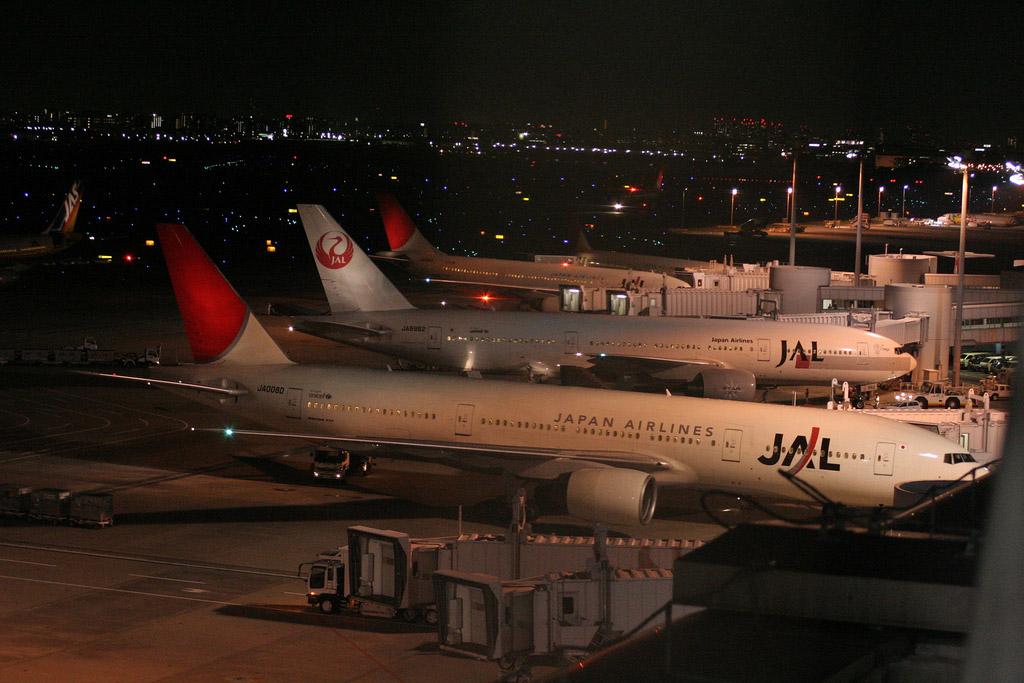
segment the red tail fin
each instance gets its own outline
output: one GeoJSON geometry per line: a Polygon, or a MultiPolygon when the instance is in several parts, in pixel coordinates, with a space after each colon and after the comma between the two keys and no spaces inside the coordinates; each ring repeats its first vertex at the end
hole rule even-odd
{"type": "Polygon", "coordinates": [[[391,250],[397,251],[404,247],[411,237],[416,233],[417,229],[414,223],[393,195],[385,193],[377,193],[377,200],[391,250]]]}
{"type": "Polygon", "coordinates": [[[157,230],[194,360],[201,362],[220,360],[249,364],[291,363],[251,313],[248,307],[184,226],[175,224],[159,224],[157,230]]]}

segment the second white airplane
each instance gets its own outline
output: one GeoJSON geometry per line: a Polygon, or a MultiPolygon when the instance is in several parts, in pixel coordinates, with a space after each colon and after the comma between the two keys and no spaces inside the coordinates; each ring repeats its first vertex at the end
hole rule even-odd
{"type": "Polygon", "coordinates": [[[562,369],[575,367],[575,381],[583,371],[597,382],[619,386],[656,386],[660,384],[687,383],[705,397],[753,401],[756,386],[827,384],[835,377],[855,385],[885,381],[908,373],[916,366],[912,356],[900,352],[895,341],[870,332],[844,327],[755,320],[637,317],[586,314],[415,309],[321,205],[299,205],[298,209],[333,315],[295,319],[295,330],[372,350],[424,365],[467,371],[496,372],[527,372],[537,379],[569,374],[562,369]]]}

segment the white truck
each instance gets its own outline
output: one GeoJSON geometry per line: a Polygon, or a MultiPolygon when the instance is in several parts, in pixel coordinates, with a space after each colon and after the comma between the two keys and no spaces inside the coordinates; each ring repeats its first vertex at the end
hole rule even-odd
{"type": "Polygon", "coordinates": [[[967,404],[967,392],[964,388],[948,386],[941,382],[924,382],[918,387],[906,386],[894,395],[894,399],[897,405],[908,405],[915,402],[923,409],[934,407],[943,407],[953,409],[957,409],[967,404]]]}
{"type": "MultiPolygon", "coordinates": [[[[347,529],[348,545],[320,553],[315,561],[302,563],[298,573],[307,579],[307,603],[325,613],[335,612],[343,608],[352,609],[363,615],[398,617],[408,621],[424,620],[429,624],[437,623],[438,613],[434,603],[433,574],[440,569],[486,574],[502,579],[539,576],[552,572],[585,570],[593,562],[595,555],[595,538],[521,533],[518,542],[511,536],[465,534],[457,537],[413,539],[407,533],[353,525],[347,529]]],[[[675,559],[703,545],[702,541],[688,540],[612,538],[605,541],[605,551],[612,565],[621,569],[670,569],[675,559]]]]}

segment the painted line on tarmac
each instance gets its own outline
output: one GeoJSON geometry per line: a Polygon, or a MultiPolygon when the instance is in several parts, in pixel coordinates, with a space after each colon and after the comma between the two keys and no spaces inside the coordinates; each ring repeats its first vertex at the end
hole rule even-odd
{"type": "Polygon", "coordinates": [[[59,565],[53,564],[28,561],[11,559],[5,558],[0,558],[0,562],[6,562],[39,566],[52,567],[56,567],[59,565]]]}
{"type": "Polygon", "coordinates": [[[151,579],[184,583],[205,585],[206,581],[188,580],[178,579],[166,577],[155,576],[149,575],[129,574],[129,576],[151,579]]]}
{"type": "Polygon", "coordinates": [[[223,566],[199,563],[194,563],[181,560],[136,556],[114,553],[89,550],[56,547],[23,543],[5,542],[0,541],[0,547],[7,547],[59,553],[154,564],[200,569],[205,570],[247,574],[301,580],[295,574],[265,569],[223,566]]]}
{"type": "Polygon", "coordinates": [[[227,601],[179,596],[115,588],[46,580],[4,575],[0,575],[0,580],[11,580],[50,585],[80,588],[90,590],[113,592],[171,599],[216,604],[220,605],[243,606],[240,604],[227,601]]]}

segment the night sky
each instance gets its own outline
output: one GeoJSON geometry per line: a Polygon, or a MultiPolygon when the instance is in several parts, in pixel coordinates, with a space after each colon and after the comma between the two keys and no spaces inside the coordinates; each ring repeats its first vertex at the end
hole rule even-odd
{"type": "Polygon", "coordinates": [[[550,121],[566,127],[608,124],[612,130],[658,131],[707,124],[712,117],[764,117],[831,133],[875,134],[879,128],[912,126],[957,139],[1004,141],[1008,135],[1024,135],[1021,3],[859,2],[705,2],[688,0],[662,3],[460,2],[191,3],[187,2],[22,3],[4,8],[0,26],[0,107],[241,114],[282,112],[403,122],[462,119],[473,122],[550,121]]]}

